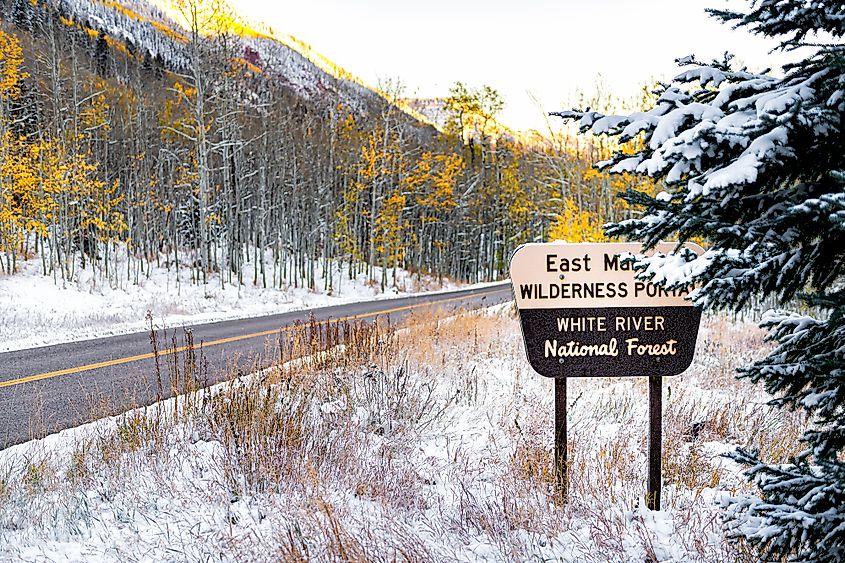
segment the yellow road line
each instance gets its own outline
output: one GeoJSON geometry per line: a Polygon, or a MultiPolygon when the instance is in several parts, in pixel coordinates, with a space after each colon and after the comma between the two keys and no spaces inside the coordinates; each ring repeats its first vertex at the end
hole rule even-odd
{"type": "MultiPolygon", "coordinates": [[[[151,352],[142,354],[115,359],[59,370],[37,374],[0,382],[0,388],[8,387],[41,380],[138,361],[154,358],[156,354],[151,352]]],[[[373,312],[320,321],[320,324],[328,322],[339,322],[360,319],[428,306],[436,305],[483,295],[486,292],[479,292],[446,299],[404,306],[373,312]]],[[[205,348],[248,339],[271,335],[290,330],[290,326],[280,327],[280,328],[241,335],[201,343],[194,346],[195,349],[205,348]]],[[[187,345],[158,352],[159,357],[182,352],[188,349],[187,345]]]]}

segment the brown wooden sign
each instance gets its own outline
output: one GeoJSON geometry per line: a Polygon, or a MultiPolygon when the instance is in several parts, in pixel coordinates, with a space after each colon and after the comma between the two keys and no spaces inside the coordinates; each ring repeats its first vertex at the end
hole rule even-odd
{"type": "MultiPolygon", "coordinates": [[[[567,377],[588,376],[649,376],[649,417],[647,506],[653,510],[660,510],[662,430],[662,376],[677,375],[689,367],[693,358],[701,314],[682,291],[672,292],[652,283],[636,279],[636,271],[623,257],[640,252],[640,245],[627,243],[599,243],[579,244],[552,243],[523,245],[517,249],[511,259],[510,271],[528,359],[533,369],[542,375],[555,378],[555,473],[559,498],[565,502],[568,477],[567,448],[567,377]]],[[[656,251],[669,253],[675,250],[676,244],[659,244],[656,251]]],[[[699,255],[703,250],[696,245],[688,243],[685,247],[699,255]]]]}
{"type": "MultiPolygon", "coordinates": [[[[672,292],[652,283],[636,279],[632,265],[625,262],[623,257],[642,251],[637,243],[589,243],[581,244],[549,243],[523,245],[516,250],[511,260],[510,271],[528,359],[534,370],[547,377],[622,376],[668,376],[682,373],[692,363],[701,314],[682,291],[672,292]]],[[[657,251],[672,252],[677,247],[674,243],[658,245],[657,251]]],[[[698,245],[688,244],[684,246],[697,253],[704,252],[698,245]]]]}

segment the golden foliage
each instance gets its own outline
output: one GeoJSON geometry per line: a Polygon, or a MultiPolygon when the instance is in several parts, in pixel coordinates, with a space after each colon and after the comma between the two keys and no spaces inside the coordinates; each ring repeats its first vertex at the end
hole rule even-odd
{"type": "Polygon", "coordinates": [[[603,234],[602,226],[595,214],[585,210],[580,210],[570,198],[565,201],[563,212],[557,216],[555,222],[551,225],[548,237],[550,241],[561,240],[571,243],[590,242],[600,242],[608,240],[603,234]]]}
{"type": "Polygon", "coordinates": [[[0,101],[7,101],[17,99],[20,95],[20,88],[22,80],[28,77],[28,74],[23,71],[23,61],[22,50],[17,37],[0,31],[0,101]]]}
{"type": "MultiPolygon", "coordinates": [[[[405,184],[408,190],[416,193],[416,203],[432,213],[450,209],[457,205],[455,198],[454,189],[465,165],[462,157],[455,154],[434,154],[427,150],[421,155],[414,168],[404,179],[405,184]]],[[[428,214],[424,218],[424,223],[428,214]]]]}
{"type": "Polygon", "coordinates": [[[405,228],[405,224],[402,219],[402,215],[406,201],[406,197],[395,190],[385,201],[375,221],[376,233],[375,239],[376,249],[380,255],[383,263],[390,267],[398,265],[403,260],[405,249],[402,238],[405,228]]]}
{"type": "Polygon", "coordinates": [[[98,166],[90,161],[90,157],[81,153],[68,154],[59,143],[47,140],[29,142],[8,132],[0,142],[0,150],[5,155],[0,164],[0,251],[13,252],[22,245],[28,233],[46,236],[51,225],[63,225],[70,234],[94,232],[102,242],[119,240],[127,228],[124,216],[119,207],[123,199],[117,182],[108,184],[97,178],[98,166]]]}

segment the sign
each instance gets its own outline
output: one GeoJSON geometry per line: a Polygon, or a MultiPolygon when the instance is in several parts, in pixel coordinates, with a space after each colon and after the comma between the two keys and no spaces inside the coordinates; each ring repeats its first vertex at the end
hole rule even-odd
{"type": "MultiPolygon", "coordinates": [[[[547,377],[588,376],[674,376],[687,369],[692,361],[702,313],[687,298],[687,291],[669,291],[655,284],[637,279],[633,265],[624,261],[625,256],[642,252],[639,243],[549,243],[520,245],[511,258],[510,271],[528,359],[534,370],[547,377]]],[[[664,243],[657,246],[658,251],[667,253],[675,251],[676,243],[664,243]]],[[[692,243],[684,246],[699,255],[704,250],[692,243]]]]}

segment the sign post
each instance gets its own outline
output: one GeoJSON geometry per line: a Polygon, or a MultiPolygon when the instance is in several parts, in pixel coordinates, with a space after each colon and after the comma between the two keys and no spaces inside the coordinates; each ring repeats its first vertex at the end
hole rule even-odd
{"type": "MultiPolygon", "coordinates": [[[[566,377],[649,376],[649,461],[646,498],[649,508],[659,510],[661,481],[662,402],[662,377],[680,374],[689,367],[693,358],[701,314],[687,298],[687,291],[671,291],[647,281],[638,280],[632,264],[625,260],[626,256],[640,253],[641,246],[635,243],[588,243],[580,244],[551,243],[522,245],[512,255],[510,270],[528,360],[534,370],[543,376],[555,378],[555,471],[558,497],[565,500],[568,480],[566,437],[566,377]]],[[[676,244],[664,243],[657,246],[656,251],[669,254],[676,250],[676,244]]],[[[684,249],[699,254],[704,251],[695,244],[685,244],[684,249]]]]}
{"type": "Polygon", "coordinates": [[[648,482],[646,496],[646,505],[651,510],[660,510],[660,502],[662,483],[662,376],[649,376],[649,427],[648,450],[648,482]]]}
{"type": "Polygon", "coordinates": [[[568,489],[568,463],[567,440],[567,382],[565,377],[555,378],[555,423],[554,468],[556,488],[555,495],[560,502],[565,502],[568,489]]]}

